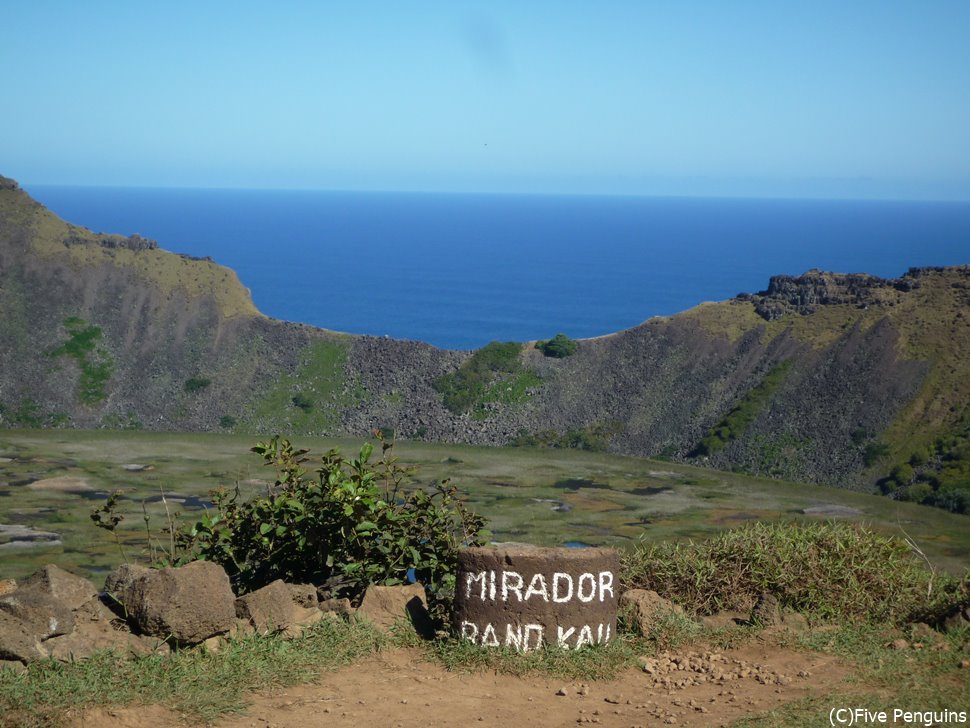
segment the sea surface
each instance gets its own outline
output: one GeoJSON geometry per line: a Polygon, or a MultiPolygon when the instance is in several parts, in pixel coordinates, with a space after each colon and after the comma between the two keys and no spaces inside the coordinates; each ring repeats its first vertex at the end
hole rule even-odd
{"type": "Polygon", "coordinates": [[[27,186],[28,192],[63,218],[99,232],[139,233],[171,251],[212,258],[236,271],[260,310],[270,316],[341,331],[424,341],[444,348],[473,349],[494,340],[530,341],[563,332],[575,338],[598,336],[634,326],[651,317],[676,313],[699,303],[766,289],[771,274],[800,274],[812,268],[896,277],[912,266],[970,264],[970,203],[454,194],[122,188],[27,186]]]}

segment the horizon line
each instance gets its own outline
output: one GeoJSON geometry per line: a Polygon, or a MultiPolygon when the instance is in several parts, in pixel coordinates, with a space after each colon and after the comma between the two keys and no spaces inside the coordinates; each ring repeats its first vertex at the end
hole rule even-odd
{"type": "Polygon", "coordinates": [[[645,199],[695,199],[720,200],[850,202],[954,203],[970,204],[970,197],[882,196],[842,196],[814,194],[766,194],[626,192],[491,190],[413,189],[294,186],[252,187],[237,185],[210,185],[98,184],[85,184],[54,182],[21,182],[13,178],[23,188],[56,188],[124,190],[193,191],[259,192],[310,192],[314,193],[440,196],[469,197],[475,196],[510,197],[628,198],[645,199]]]}

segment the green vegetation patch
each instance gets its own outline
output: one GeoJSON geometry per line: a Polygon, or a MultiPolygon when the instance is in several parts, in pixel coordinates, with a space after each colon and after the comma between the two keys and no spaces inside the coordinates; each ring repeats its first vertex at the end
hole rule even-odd
{"type": "Polygon", "coordinates": [[[544,356],[554,358],[565,358],[574,354],[578,347],[578,343],[563,333],[559,333],[550,340],[536,342],[535,348],[542,352],[544,356]]]}
{"type": "Polygon", "coordinates": [[[927,620],[946,612],[954,603],[966,598],[967,582],[932,572],[903,539],[879,535],[863,527],[841,523],[758,523],[730,530],[702,542],[677,543],[661,542],[639,547],[625,558],[622,579],[627,588],[651,589],[697,613],[711,614],[724,610],[748,610],[761,593],[771,593],[786,607],[823,618],[898,623],[927,620]]]}
{"type": "Polygon", "coordinates": [[[210,386],[211,382],[210,378],[200,377],[192,377],[185,381],[184,387],[187,393],[194,394],[200,392],[210,386]]]}
{"type": "Polygon", "coordinates": [[[524,431],[519,433],[509,445],[516,447],[533,447],[567,449],[573,449],[597,452],[606,452],[613,437],[622,431],[622,423],[616,422],[594,423],[581,428],[568,430],[562,433],[555,430],[546,430],[535,434],[524,431]]]}
{"type": "Polygon", "coordinates": [[[713,427],[709,434],[702,440],[691,455],[698,456],[709,455],[724,449],[728,443],[739,438],[760,413],[784,379],[793,364],[788,360],[777,365],[766,375],[759,384],[749,391],[733,409],[713,427]]]}
{"type": "Polygon", "coordinates": [[[272,386],[254,406],[252,414],[238,419],[250,430],[284,429],[306,432],[329,432],[338,428],[341,409],[354,405],[354,393],[348,393],[346,369],[347,346],[339,341],[324,340],[311,343],[300,354],[301,366],[292,374],[281,374],[276,377],[272,386]]]}
{"type": "Polygon", "coordinates": [[[487,405],[494,402],[513,406],[528,400],[530,390],[541,385],[541,380],[533,371],[523,367],[520,360],[522,345],[515,342],[492,342],[474,353],[456,372],[439,377],[434,383],[434,387],[442,396],[442,400],[446,408],[457,414],[472,412],[474,416],[481,419],[487,417],[487,405]]]}
{"type": "Polygon", "coordinates": [[[77,317],[68,317],[63,323],[69,337],[62,345],[49,352],[49,356],[56,358],[66,356],[74,359],[80,370],[78,386],[78,401],[85,405],[94,405],[106,398],[106,385],[112,375],[114,364],[113,359],[100,343],[103,337],[102,329],[95,325],[88,325],[84,320],[77,317]]]}
{"type": "Polygon", "coordinates": [[[896,498],[942,508],[957,513],[970,514],[970,410],[948,433],[939,437],[928,446],[912,453],[907,461],[895,464],[887,476],[878,483],[882,491],[896,498]]]}

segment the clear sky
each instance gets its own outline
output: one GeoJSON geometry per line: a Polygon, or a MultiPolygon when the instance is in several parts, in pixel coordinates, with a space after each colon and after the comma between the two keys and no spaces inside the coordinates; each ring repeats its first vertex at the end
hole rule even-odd
{"type": "Polygon", "coordinates": [[[316,2],[30,0],[0,3],[0,173],[30,184],[58,184],[227,187],[970,199],[970,1],[880,0],[595,2],[585,0],[316,2]]]}

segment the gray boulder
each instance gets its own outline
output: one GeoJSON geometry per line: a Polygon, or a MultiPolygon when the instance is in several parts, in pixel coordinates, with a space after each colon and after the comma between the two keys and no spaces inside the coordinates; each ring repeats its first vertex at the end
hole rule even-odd
{"type": "Polygon", "coordinates": [[[120,655],[145,655],[154,652],[168,652],[168,645],[157,638],[133,634],[122,626],[119,619],[97,599],[92,599],[75,611],[75,629],[69,634],[52,638],[43,643],[44,650],[53,658],[59,661],[68,662],[86,658],[100,650],[111,650],[120,655]]]}
{"type": "Polygon", "coordinates": [[[40,586],[35,585],[31,587],[22,587],[11,593],[0,597],[0,612],[22,623],[27,632],[38,639],[43,640],[51,637],[70,633],[74,626],[74,619],[71,609],[48,593],[40,586]]]}
{"type": "Polygon", "coordinates": [[[634,589],[624,592],[619,598],[619,610],[629,626],[645,636],[649,635],[659,620],[671,614],[685,616],[685,610],[652,590],[634,589]]]}
{"type": "Polygon", "coordinates": [[[299,634],[303,627],[320,621],[322,614],[318,608],[306,608],[294,602],[292,587],[279,579],[264,587],[235,600],[235,613],[237,618],[247,621],[258,633],[264,634],[281,632],[290,635],[299,634]]]}
{"type": "Polygon", "coordinates": [[[47,657],[47,653],[42,647],[39,639],[32,634],[23,621],[5,612],[0,612],[0,661],[11,661],[21,663],[36,661],[47,657]]]}
{"type": "Polygon", "coordinates": [[[133,578],[129,585],[119,584],[120,597],[125,605],[129,621],[138,632],[182,645],[193,645],[230,630],[235,620],[234,597],[227,574],[221,566],[208,561],[196,561],[180,567],[151,570],[133,578]]]}
{"type": "Polygon", "coordinates": [[[55,565],[51,564],[44,567],[33,574],[24,581],[20,588],[36,589],[47,594],[62,603],[71,610],[75,610],[98,595],[97,590],[91,582],[84,578],[73,574],[55,565]]]}
{"type": "Polygon", "coordinates": [[[397,622],[408,620],[420,636],[430,638],[434,636],[433,625],[428,612],[424,587],[420,583],[400,586],[388,586],[372,585],[368,586],[360,605],[356,612],[357,617],[367,621],[379,629],[386,631],[397,622]]]}

